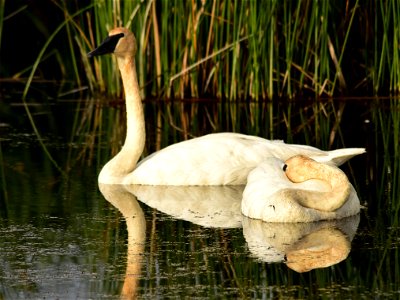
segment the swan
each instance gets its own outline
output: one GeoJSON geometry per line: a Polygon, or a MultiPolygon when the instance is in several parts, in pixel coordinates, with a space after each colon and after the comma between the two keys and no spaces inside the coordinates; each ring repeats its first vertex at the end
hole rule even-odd
{"type": "Polygon", "coordinates": [[[95,49],[87,54],[90,57],[111,53],[116,56],[123,83],[126,101],[127,124],[126,138],[121,151],[103,167],[98,178],[99,183],[112,184],[171,185],[241,185],[246,183],[248,173],[268,157],[275,157],[285,160],[294,155],[301,154],[308,156],[318,161],[336,165],[340,165],[352,157],[365,152],[365,148],[352,148],[324,151],[310,146],[287,144],[281,141],[272,141],[257,137],[234,133],[215,133],[174,144],[150,155],[138,163],[145,145],[145,121],[135,66],[136,42],[134,35],[129,29],[119,27],[111,30],[108,37],[95,49]]]}
{"type": "Polygon", "coordinates": [[[242,212],[245,216],[256,219],[260,219],[266,222],[308,222],[339,219],[357,214],[360,210],[360,203],[356,192],[344,172],[337,167],[318,162],[303,155],[298,155],[288,159],[284,162],[277,158],[268,158],[249,173],[247,184],[243,192],[241,207],[242,212]]]}

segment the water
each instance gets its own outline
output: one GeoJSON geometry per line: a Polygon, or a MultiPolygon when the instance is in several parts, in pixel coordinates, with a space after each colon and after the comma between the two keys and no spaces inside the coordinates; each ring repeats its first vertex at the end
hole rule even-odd
{"type": "MultiPolygon", "coordinates": [[[[26,121],[4,123],[0,129],[2,195],[0,203],[0,297],[6,299],[36,299],[40,298],[77,299],[114,299],[124,295],[128,298],[252,298],[256,299],[359,298],[400,298],[400,265],[399,258],[400,230],[392,208],[399,198],[390,196],[396,182],[396,166],[391,159],[386,165],[384,160],[397,157],[392,153],[377,166],[371,162],[375,156],[379,157],[384,145],[376,145],[374,154],[354,159],[353,168],[344,167],[358,191],[362,203],[366,205],[359,216],[338,221],[306,224],[269,224],[243,217],[240,212],[241,187],[145,188],[132,187],[128,190],[115,186],[97,187],[98,167],[95,160],[75,161],[87,148],[87,143],[79,142],[69,143],[69,129],[59,124],[73,119],[73,109],[55,108],[44,108],[45,113],[38,112],[44,141],[53,157],[66,172],[63,176],[46,156],[26,121]],[[391,166],[392,177],[379,172],[391,166]]],[[[167,144],[176,132],[173,128],[167,128],[168,133],[160,145],[167,144]]],[[[208,125],[199,124],[197,130],[202,133],[210,129],[208,125]]],[[[13,112],[19,116],[24,115],[22,108],[14,107],[13,112]]],[[[155,140],[155,129],[149,129],[149,138],[155,140]]],[[[358,135],[353,135],[353,143],[364,139],[358,135]]],[[[299,136],[293,135],[292,139],[301,142],[299,136]]],[[[107,160],[107,155],[101,152],[104,157],[99,164],[107,160]]],[[[382,110],[383,117],[390,112],[382,110]]],[[[369,117],[372,113],[362,115],[369,117]]]]}

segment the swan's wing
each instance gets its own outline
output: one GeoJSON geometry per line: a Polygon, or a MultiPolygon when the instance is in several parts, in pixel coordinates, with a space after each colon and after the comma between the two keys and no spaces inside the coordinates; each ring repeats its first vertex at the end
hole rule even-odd
{"type": "MultiPolygon", "coordinates": [[[[151,155],[139,163],[136,168],[123,182],[127,184],[133,183],[155,185],[213,185],[246,184],[248,173],[266,159],[272,157],[284,160],[296,155],[302,154],[321,162],[328,163],[337,156],[342,156],[342,161],[346,160],[340,151],[335,152],[323,151],[317,148],[304,145],[286,144],[281,141],[271,141],[259,137],[233,133],[216,133],[189,140],[169,146],[151,155]]],[[[356,154],[345,153],[350,158],[356,154]]]]}
{"type": "Polygon", "coordinates": [[[365,148],[345,148],[333,150],[325,151],[312,146],[296,144],[287,144],[282,141],[278,140],[274,140],[272,141],[268,141],[270,145],[268,145],[270,152],[274,153],[273,157],[279,158],[285,160],[293,156],[298,155],[302,155],[310,157],[318,162],[323,163],[334,166],[339,166],[346,162],[355,156],[362,154],[366,152],[365,148]]]}
{"type": "Polygon", "coordinates": [[[266,157],[272,155],[268,151],[268,149],[262,141],[267,141],[262,139],[251,139],[241,138],[245,135],[235,134],[213,134],[171,145],[157,152],[140,162],[135,170],[129,175],[124,183],[134,183],[156,185],[214,185],[245,184],[248,172],[266,157]]]}
{"type": "Polygon", "coordinates": [[[328,155],[313,157],[312,158],[319,162],[324,163],[335,166],[339,166],[341,165],[353,157],[362,154],[366,152],[365,148],[342,148],[344,149],[340,149],[328,151],[324,152],[328,155]]]}

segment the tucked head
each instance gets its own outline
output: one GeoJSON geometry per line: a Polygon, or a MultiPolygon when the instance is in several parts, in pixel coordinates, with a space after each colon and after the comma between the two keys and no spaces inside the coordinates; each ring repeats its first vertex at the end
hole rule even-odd
{"type": "Polygon", "coordinates": [[[109,36],[95,49],[87,54],[89,58],[90,57],[113,53],[118,56],[134,56],[136,52],[137,48],[136,44],[136,40],[133,34],[129,29],[120,27],[112,29],[109,33],[109,36]]]}
{"type": "Polygon", "coordinates": [[[316,161],[306,156],[302,155],[297,155],[292,157],[285,161],[285,165],[283,166],[283,170],[288,178],[293,182],[303,182],[307,180],[315,177],[316,166],[320,164],[316,162],[316,161]]]}

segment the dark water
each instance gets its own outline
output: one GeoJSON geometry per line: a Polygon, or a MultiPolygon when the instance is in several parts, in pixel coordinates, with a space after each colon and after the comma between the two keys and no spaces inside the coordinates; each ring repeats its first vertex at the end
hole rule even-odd
{"type": "MultiPolygon", "coordinates": [[[[60,168],[66,171],[64,175],[52,164],[24,119],[24,111],[20,108],[11,108],[15,118],[2,119],[0,130],[1,153],[0,250],[0,299],[84,299],[119,298],[122,294],[129,298],[252,298],[256,299],[353,298],[400,299],[400,230],[398,218],[399,195],[392,195],[398,181],[398,153],[383,153],[385,149],[393,149],[390,142],[395,132],[381,125],[373,127],[369,136],[364,136],[352,127],[341,127],[346,146],[373,146],[368,154],[343,167],[356,187],[361,201],[365,206],[360,215],[339,221],[304,224],[269,224],[243,217],[240,212],[241,187],[171,188],[148,188],[109,186],[98,187],[97,180],[100,165],[108,159],[103,151],[99,160],[98,145],[94,147],[94,159],[89,161],[86,147],[89,139],[70,142],[70,128],[61,125],[74,117],[63,105],[36,115],[45,144],[60,168]],[[388,135],[387,146],[376,137],[388,135]]],[[[352,118],[362,124],[380,119],[368,110],[352,118]]],[[[383,107],[377,113],[393,128],[396,120],[389,116],[393,112],[383,107]]],[[[302,143],[310,138],[305,135],[294,134],[290,135],[282,130],[275,133],[302,143]]],[[[166,127],[161,144],[168,144],[175,129],[166,127]]],[[[196,124],[196,130],[201,133],[211,129],[207,125],[196,124]]],[[[250,130],[245,127],[241,132],[267,134],[268,130],[250,130]]],[[[231,116],[222,128],[234,127],[231,116]]],[[[153,133],[150,124],[149,140],[156,140],[153,133]]],[[[254,126],[264,121],[261,114],[254,126]]],[[[150,108],[147,114],[156,115],[150,108]]]]}

